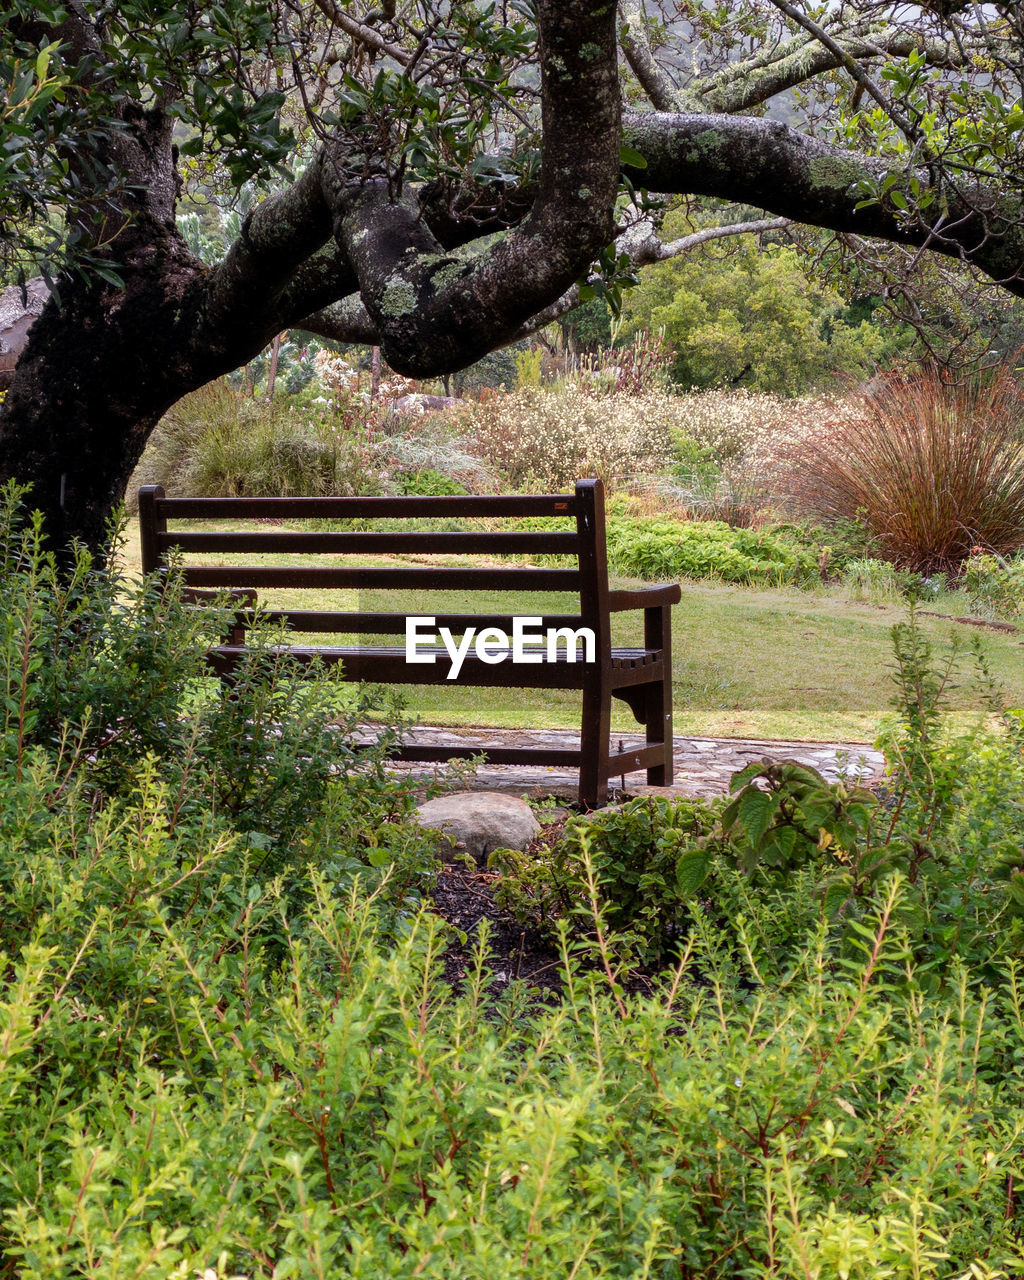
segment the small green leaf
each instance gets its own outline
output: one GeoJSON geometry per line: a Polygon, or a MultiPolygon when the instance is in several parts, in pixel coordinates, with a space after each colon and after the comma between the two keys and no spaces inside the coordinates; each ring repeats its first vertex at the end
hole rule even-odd
{"type": "Polygon", "coordinates": [[[631,147],[623,143],[620,147],[620,162],[624,165],[637,169],[645,169],[647,166],[647,161],[641,154],[631,147]]]}
{"type": "Polygon", "coordinates": [[[706,850],[697,848],[692,848],[683,852],[677,861],[676,870],[677,883],[680,891],[685,897],[696,892],[707,877],[711,865],[710,858],[706,850]]]}

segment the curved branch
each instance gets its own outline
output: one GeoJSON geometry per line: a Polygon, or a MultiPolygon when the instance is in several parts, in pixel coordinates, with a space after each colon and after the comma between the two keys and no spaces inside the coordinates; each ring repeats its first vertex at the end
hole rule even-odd
{"type": "Polygon", "coordinates": [[[347,344],[380,346],[380,335],[358,294],[353,294],[315,312],[295,321],[291,327],[303,329],[323,337],[347,344]]]}
{"type": "Polygon", "coordinates": [[[923,40],[918,34],[894,29],[872,35],[849,33],[835,38],[836,51],[807,34],[795,37],[781,45],[770,58],[760,54],[748,60],[729,65],[690,95],[698,101],[693,105],[680,103],[678,110],[703,110],[713,113],[728,114],[740,112],[762,104],[777,95],[829,71],[874,60],[886,55],[906,57],[912,52],[922,52],[932,66],[961,66],[964,59],[942,42],[923,40]]]}
{"type": "Polygon", "coordinates": [[[223,261],[209,273],[206,284],[207,311],[212,323],[244,324],[258,318],[265,329],[264,313],[272,310],[301,267],[331,236],[331,213],[322,193],[322,156],[318,155],[292,185],[258,205],[246,219],[239,237],[230,247],[223,261]]]}
{"type": "Polygon", "coordinates": [[[400,46],[387,41],[372,27],[351,17],[330,0],[315,0],[317,8],[334,24],[355,40],[375,52],[385,54],[400,65],[407,66],[412,59],[412,55],[400,46]]]}
{"type": "Polygon", "coordinates": [[[324,169],[324,193],[335,212],[334,233],[357,273],[364,304],[380,335],[380,345],[389,364],[398,371],[422,377],[464,366],[505,342],[533,314],[560,296],[613,237],[613,213],[619,177],[620,119],[614,7],[587,0],[538,0],[536,7],[541,48],[543,157],[535,201],[525,220],[492,245],[477,252],[446,253],[422,216],[417,195],[409,190],[394,198],[384,179],[347,176],[345,165],[353,159],[341,152],[324,169]]]}
{"type": "Polygon", "coordinates": [[[776,121],[743,117],[630,112],[624,120],[624,140],[648,162],[645,169],[626,170],[633,181],[657,192],[714,196],[754,205],[797,222],[929,248],[950,257],[967,258],[1013,293],[1024,296],[1024,200],[1017,196],[975,183],[965,190],[922,169],[907,177],[906,203],[920,208],[915,218],[907,217],[889,204],[869,200],[891,168],[886,159],[866,157],[803,135],[776,121]],[[911,175],[922,191],[935,197],[923,211],[908,188],[911,175]]]}

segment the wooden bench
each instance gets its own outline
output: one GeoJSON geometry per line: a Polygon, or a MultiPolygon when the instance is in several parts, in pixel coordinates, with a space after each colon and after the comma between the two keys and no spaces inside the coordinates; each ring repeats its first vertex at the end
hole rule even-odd
{"type": "MultiPolygon", "coordinates": [[[[423,602],[421,613],[455,636],[492,626],[511,633],[515,614],[432,613],[430,602],[435,592],[573,592],[579,599],[578,613],[542,615],[530,633],[550,628],[589,629],[594,637],[593,661],[568,646],[549,662],[547,649],[526,648],[530,662],[495,661],[495,648],[469,651],[457,678],[464,685],[516,688],[578,689],[582,691],[581,743],[579,749],[445,747],[405,744],[393,754],[403,760],[432,761],[483,754],[494,763],[579,766],[579,802],[592,807],[607,800],[609,778],[643,768],[651,785],[669,785],[673,771],[670,609],[681,598],[678,584],[614,591],[608,586],[603,487],[599,480],[582,480],[571,494],[550,495],[369,498],[166,498],[160,485],[141,488],[139,498],[143,570],[158,571],[176,548],[184,558],[183,581],[189,589],[242,589],[252,601],[261,589],[308,588],[324,596],[337,589],[412,589],[423,602]],[[443,516],[449,522],[498,517],[573,518],[575,529],[434,532],[330,530],[330,523],[443,516]],[[315,558],[361,555],[475,556],[528,558],[543,555],[572,556],[575,567],[450,566],[428,563],[387,566],[333,562],[295,567],[265,560],[284,553],[315,558]],[[610,748],[611,698],[623,699],[645,731],[644,746],[614,753],[610,748]],[[643,609],[643,643],[629,649],[611,646],[611,614],[643,609]],[[252,532],[217,531],[197,525],[251,520],[275,522],[252,532]],[[249,562],[228,565],[188,563],[191,553],[236,554],[249,562]],[[326,531],[300,532],[276,527],[280,521],[317,521],[326,531]],[[184,531],[167,524],[189,521],[184,531]]],[[[270,609],[263,616],[288,627],[297,637],[288,650],[301,662],[341,663],[343,679],[391,684],[446,684],[450,668],[444,647],[419,644],[416,663],[407,661],[407,645],[303,643],[302,636],[409,636],[408,614],[346,609],[270,609]]],[[[233,633],[207,653],[208,666],[225,679],[245,653],[246,614],[240,612],[233,633]]]]}

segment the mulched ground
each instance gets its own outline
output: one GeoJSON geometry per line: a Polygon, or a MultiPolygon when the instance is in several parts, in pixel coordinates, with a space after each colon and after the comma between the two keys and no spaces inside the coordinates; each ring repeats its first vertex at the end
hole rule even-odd
{"type": "Polygon", "coordinates": [[[455,989],[460,987],[471,962],[482,921],[488,921],[490,988],[496,996],[514,981],[521,981],[536,999],[557,1001],[562,989],[560,958],[547,938],[502,913],[494,902],[493,889],[498,877],[496,873],[479,871],[475,873],[461,867],[448,865],[441,871],[433,897],[434,905],[439,914],[465,936],[466,942],[456,939],[446,952],[446,978],[455,989]]]}
{"type": "MultiPolygon", "coordinates": [[[[489,994],[496,999],[514,982],[519,982],[531,1002],[555,1004],[563,992],[562,959],[551,938],[535,929],[526,927],[498,907],[493,894],[500,879],[498,873],[457,864],[445,864],[440,872],[432,898],[435,911],[465,937],[465,942],[456,936],[445,953],[445,977],[454,989],[459,990],[473,961],[481,923],[487,920],[488,944],[489,994]]],[[[623,988],[628,993],[647,993],[653,990],[658,974],[639,970],[620,977],[623,988]]],[[[558,841],[566,818],[562,816],[544,826],[530,850],[558,841]]]]}

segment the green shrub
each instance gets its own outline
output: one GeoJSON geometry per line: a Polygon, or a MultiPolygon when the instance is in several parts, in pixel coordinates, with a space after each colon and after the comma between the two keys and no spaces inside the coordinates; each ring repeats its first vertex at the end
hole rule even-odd
{"type": "Polygon", "coordinates": [[[128,488],[133,495],[141,484],[161,483],[168,493],[201,496],[274,496],[379,493],[380,483],[360,417],[344,399],[301,407],[249,397],[218,382],[206,385],[173,406],[156,427],[128,488]]]}
{"type": "Polygon", "coordinates": [[[803,581],[817,576],[818,559],[811,551],[795,546],[768,532],[733,528],[720,521],[680,521],[669,518],[655,519],[628,518],[613,514],[608,523],[607,540],[609,563],[618,573],[651,580],[713,577],[728,582],[747,584],[776,584],[803,581]]]}
{"type": "Polygon", "coordinates": [[[690,895],[703,883],[712,859],[716,806],[698,802],[643,798],[590,815],[570,819],[562,838],[550,849],[522,854],[502,849],[491,856],[491,866],[503,872],[496,899],[522,922],[543,930],[552,930],[559,919],[574,917],[593,923],[588,907],[587,882],[600,895],[605,925],[616,933],[619,942],[634,948],[642,963],[656,963],[676,948],[690,918],[690,895]]]}
{"type": "Polygon", "coordinates": [[[445,474],[431,468],[418,470],[397,471],[391,478],[399,493],[404,495],[437,496],[466,494],[467,490],[462,484],[445,474]]]}
{"type": "Polygon", "coordinates": [[[973,609],[986,614],[1015,617],[1024,612],[1024,555],[1006,559],[977,551],[964,561],[960,584],[969,597],[973,609]]]}

